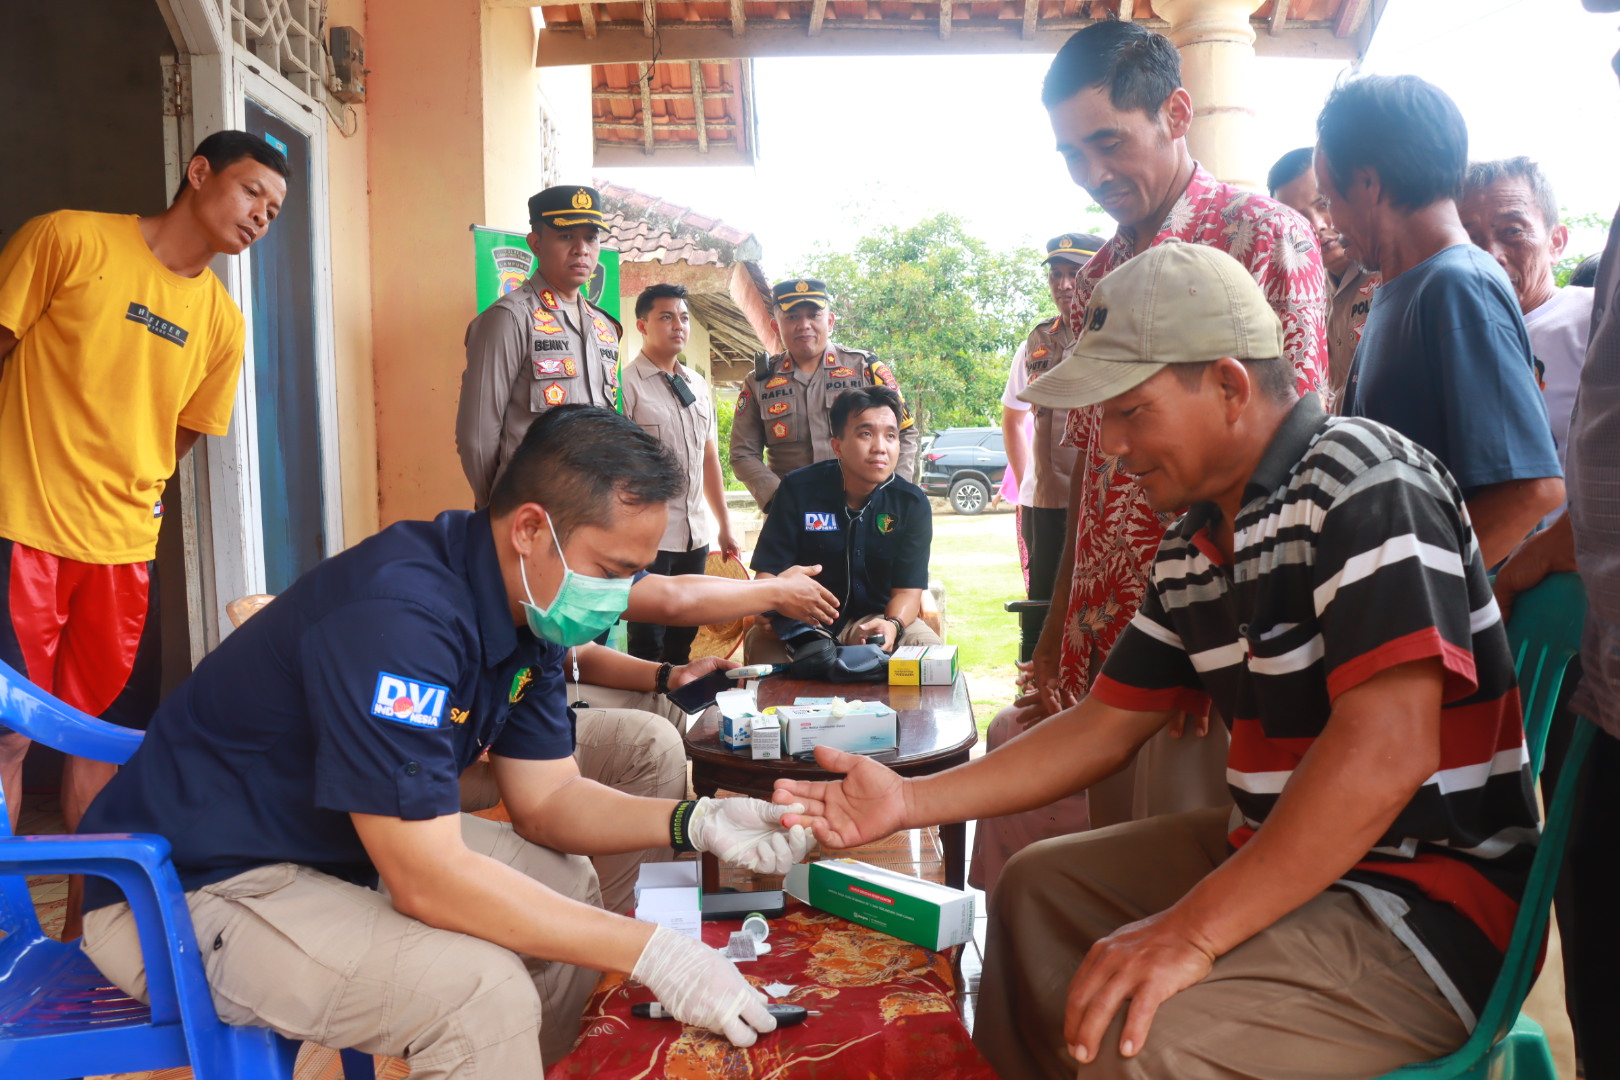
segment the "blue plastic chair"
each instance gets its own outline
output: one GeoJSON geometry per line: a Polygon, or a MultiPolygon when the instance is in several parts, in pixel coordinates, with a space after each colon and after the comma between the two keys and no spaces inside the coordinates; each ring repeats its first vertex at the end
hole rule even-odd
{"type": "MultiPolygon", "coordinates": [[[[1433,1061],[1407,1066],[1387,1074],[1383,1080],[1452,1080],[1559,1080],[1543,1029],[1519,1011],[1530,988],[1545,939],[1551,905],[1569,833],[1580,772],[1596,729],[1589,721],[1578,718],[1547,816],[1501,972],[1469,1039],[1456,1052],[1433,1061]]],[[[1534,771],[1539,776],[1548,732],[1569,661],[1578,654],[1587,601],[1576,574],[1555,574],[1516,599],[1508,630],[1524,703],[1526,739],[1534,771]]]]}
{"type": "MultiPolygon", "coordinates": [[[[11,835],[2,792],[0,795],[0,951],[0,1075],[9,1080],[47,1080],[190,1065],[197,1080],[291,1080],[298,1045],[265,1028],[229,1026],[219,1020],[207,987],[188,908],[164,838],[158,836],[127,834],[19,837],[11,835]],[[76,944],[49,939],[39,924],[23,874],[89,874],[111,879],[121,888],[134,913],[146,969],[150,1005],[144,1005],[111,986],[76,944]]],[[[143,734],[105,723],[57,701],[0,662],[0,721],[34,740],[75,756],[122,764],[138,749],[143,734]]],[[[375,1074],[369,1055],[344,1050],[345,1080],[372,1080],[375,1074]]]]}

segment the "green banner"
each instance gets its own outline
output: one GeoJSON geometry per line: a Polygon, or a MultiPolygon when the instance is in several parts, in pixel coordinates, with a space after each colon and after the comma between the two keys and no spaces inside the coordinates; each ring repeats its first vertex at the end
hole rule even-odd
{"type": "MultiPolygon", "coordinates": [[[[534,271],[535,257],[528,246],[526,234],[510,232],[489,227],[476,225],[471,227],[474,236],[476,302],[480,313],[501,297],[521,286],[534,271]]],[[[604,248],[600,251],[599,266],[584,289],[587,299],[620,320],[620,252],[604,248]]],[[[615,407],[623,413],[622,389],[615,391],[615,407]]],[[[618,380],[622,386],[623,357],[620,353],[618,380]]]]}
{"type": "MultiPolygon", "coordinates": [[[[526,235],[484,226],[472,226],[475,250],[475,274],[477,305],[479,313],[502,296],[520,286],[533,273],[535,258],[527,244],[526,235]]],[[[620,257],[617,251],[605,248],[600,251],[599,267],[585,288],[587,299],[620,320],[620,257]]]]}

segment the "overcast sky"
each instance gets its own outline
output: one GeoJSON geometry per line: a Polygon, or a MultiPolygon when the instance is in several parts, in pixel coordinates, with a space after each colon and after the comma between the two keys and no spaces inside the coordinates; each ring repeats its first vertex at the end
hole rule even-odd
{"type": "MultiPolygon", "coordinates": [[[[848,245],[874,224],[909,224],[941,209],[960,214],[973,232],[996,244],[1033,243],[1076,227],[1111,232],[1111,221],[1084,216],[1088,197],[1067,178],[1038,96],[1047,57],[1046,56],[764,59],[755,62],[760,134],[759,162],[752,168],[677,167],[599,169],[595,175],[697,208],[758,235],[770,277],[813,271],[802,259],[817,240],[848,245]]],[[[1577,0],[1392,0],[1362,69],[1383,73],[1415,73],[1438,84],[1456,99],[1469,124],[1471,156],[1485,158],[1527,154],[1540,161],[1567,209],[1611,216],[1620,197],[1620,87],[1608,62],[1620,45],[1620,16],[1587,14],[1577,0]]],[[[1334,61],[1258,60],[1258,156],[1267,164],[1290,148],[1311,143],[1319,103],[1346,67],[1334,61]]],[[[1601,236],[1589,234],[1573,239],[1571,249],[1601,250],[1601,236]]]]}

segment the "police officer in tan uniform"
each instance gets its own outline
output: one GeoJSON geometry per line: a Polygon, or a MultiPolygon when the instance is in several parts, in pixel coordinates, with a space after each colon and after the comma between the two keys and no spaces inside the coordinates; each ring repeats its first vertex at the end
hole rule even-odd
{"type": "MultiPolygon", "coordinates": [[[[1064,233],[1047,241],[1045,264],[1050,292],[1059,314],[1036,325],[1014,356],[1004,396],[1002,425],[1009,464],[1017,477],[1019,495],[1018,526],[1027,556],[1029,600],[1050,600],[1063,543],[1071,476],[1079,451],[1062,443],[1070,410],[1031,405],[1017,397],[1025,387],[1060,361],[1075,340],[1067,316],[1079,271],[1101,247],[1104,239],[1089,233],[1064,233]],[[1027,415],[1033,419],[1033,436],[1028,445],[1023,441],[1027,415]]],[[[1026,657],[1038,640],[1045,618],[1045,610],[1020,614],[1022,640],[1026,657]]]]}
{"type": "MultiPolygon", "coordinates": [[[[845,390],[865,385],[882,385],[899,392],[892,370],[870,352],[847,348],[829,340],[835,321],[824,282],[814,279],[790,279],[774,286],[774,322],[787,351],[770,358],[766,371],[749,374],[738,397],[730,444],[730,459],[734,473],[747,487],[761,509],[767,509],[783,476],[795,469],[833,457],[829,416],[835,399],[845,390]]],[[[918,438],[910,412],[903,409],[897,475],[908,481],[913,478],[918,438]]]]}
{"type": "Polygon", "coordinates": [[[531,231],[526,239],[537,260],[535,273],[522,285],[495,302],[469,324],[465,339],[467,365],[463,375],[456,427],[457,450],[477,507],[485,506],[497,478],[535,417],[550,408],[567,403],[583,403],[619,410],[620,323],[586,297],[583,289],[598,269],[600,243],[606,232],[599,193],[593,188],[569,185],[547,188],[529,199],[531,231]]]}

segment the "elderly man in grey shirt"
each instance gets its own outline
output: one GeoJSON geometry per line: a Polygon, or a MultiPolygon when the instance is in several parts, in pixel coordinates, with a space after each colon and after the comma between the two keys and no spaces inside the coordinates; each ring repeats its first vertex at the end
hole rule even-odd
{"type": "MultiPolygon", "coordinates": [[[[1600,1080],[1620,1077],[1620,1032],[1613,1020],[1620,1012],[1620,929],[1611,910],[1620,891],[1620,864],[1613,852],[1616,822],[1620,822],[1620,218],[1618,214],[1601,261],[1593,308],[1590,341],[1570,423],[1566,475],[1569,512],[1527,541],[1499,572],[1496,589],[1505,614],[1514,596],[1554,572],[1578,570],[1589,599],[1579,683],[1568,711],[1594,720],[1608,736],[1594,740],[1577,804],[1559,902],[1570,1010],[1586,1078],[1600,1080]]],[[[1582,0],[1589,11],[1620,11],[1620,0],[1582,0]]]]}

